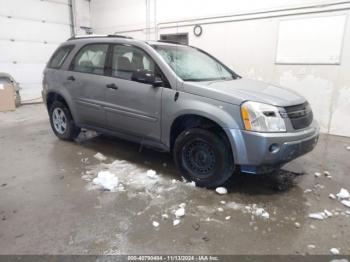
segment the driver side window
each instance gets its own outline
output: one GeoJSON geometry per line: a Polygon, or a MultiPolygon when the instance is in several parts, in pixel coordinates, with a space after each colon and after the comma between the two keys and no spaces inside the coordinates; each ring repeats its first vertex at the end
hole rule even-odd
{"type": "Polygon", "coordinates": [[[145,52],[138,48],[130,46],[116,45],[113,46],[112,63],[112,76],[115,77],[127,80],[131,80],[132,74],[138,71],[145,71],[155,73],[155,64],[151,59],[145,52]]]}

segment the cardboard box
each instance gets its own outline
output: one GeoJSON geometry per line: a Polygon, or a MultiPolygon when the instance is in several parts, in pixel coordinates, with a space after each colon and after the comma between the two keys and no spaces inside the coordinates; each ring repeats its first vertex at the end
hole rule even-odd
{"type": "Polygon", "coordinates": [[[12,111],[15,110],[14,88],[11,84],[5,83],[1,83],[0,81],[0,112],[8,111],[12,111]]]}

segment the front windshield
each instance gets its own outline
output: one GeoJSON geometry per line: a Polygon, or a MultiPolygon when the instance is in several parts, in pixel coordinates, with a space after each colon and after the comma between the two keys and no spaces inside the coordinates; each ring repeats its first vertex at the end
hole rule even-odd
{"type": "Polygon", "coordinates": [[[214,59],[198,49],[186,46],[176,45],[177,46],[169,45],[153,45],[154,49],[161,55],[166,62],[182,80],[187,81],[202,81],[225,80],[233,80],[237,76],[220,63],[214,59]]]}

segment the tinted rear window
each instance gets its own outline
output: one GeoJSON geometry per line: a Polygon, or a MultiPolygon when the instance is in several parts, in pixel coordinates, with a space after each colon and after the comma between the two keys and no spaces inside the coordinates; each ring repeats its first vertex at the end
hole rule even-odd
{"type": "Polygon", "coordinates": [[[50,61],[48,66],[49,68],[53,68],[57,69],[61,67],[68,55],[73,48],[73,46],[64,46],[60,48],[54,53],[54,54],[50,61]]]}

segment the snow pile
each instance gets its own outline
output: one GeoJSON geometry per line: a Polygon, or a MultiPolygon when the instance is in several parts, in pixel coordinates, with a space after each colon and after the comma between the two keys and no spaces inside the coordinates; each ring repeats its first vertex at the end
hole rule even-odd
{"type": "Polygon", "coordinates": [[[176,226],[180,224],[180,220],[179,219],[175,219],[173,222],[173,226],[176,226]]]}
{"type": "Polygon", "coordinates": [[[117,188],[119,184],[119,179],[112,173],[108,171],[100,171],[97,176],[97,177],[93,179],[92,183],[110,191],[115,191],[117,188]]]}
{"type": "Polygon", "coordinates": [[[217,187],[215,191],[219,194],[222,195],[227,194],[227,189],[224,187],[217,187]]]}
{"type": "Polygon", "coordinates": [[[311,213],[307,216],[310,218],[319,220],[323,220],[333,216],[333,215],[330,211],[326,210],[322,211],[324,212],[311,213]]]}
{"type": "Polygon", "coordinates": [[[153,227],[157,228],[157,226],[158,228],[160,224],[158,223],[160,222],[155,221],[152,222],[153,227]]]}
{"type": "Polygon", "coordinates": [[[94,157],[95,158],[100,161],[106,161],[107,159],[107,157],[102,154],[98,152],[98,153],[95,154],[94,157]]]}

